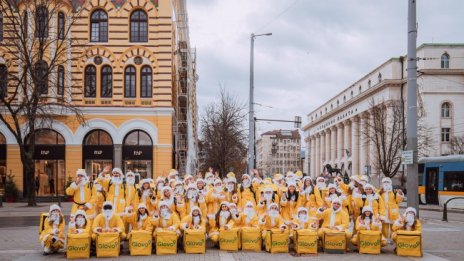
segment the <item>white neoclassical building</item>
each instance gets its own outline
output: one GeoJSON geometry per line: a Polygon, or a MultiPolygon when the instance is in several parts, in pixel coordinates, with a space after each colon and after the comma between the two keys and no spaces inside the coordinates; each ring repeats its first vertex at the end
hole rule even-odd
{"type": "MultiPolygon", "coordinates": [[[[380,172],[374,167],[374,144],[368,140],[365,134],[369,125],[371,101],[389,101],[393,100],[402,101],[406,107],[407,85],[407,58],[403,56],[397,58],[391,58],[340,92],[307,115],[307,123],[304,127],[306,152],[304,170],[314,176],[319,175],[327,163],[345,170],[349,175],[366,173],[368,169],[373,178],[380,172]]],[[[449,145],[451,137],[464,135],[464,44],[424,44],[417,48],[418,66],[418,86],[419,94],[418,105],[421,109],[419,125],[426,130],[429,144],[428,149],[419,147],[419,155],[436,156],[451,154],[449,145]]]]}

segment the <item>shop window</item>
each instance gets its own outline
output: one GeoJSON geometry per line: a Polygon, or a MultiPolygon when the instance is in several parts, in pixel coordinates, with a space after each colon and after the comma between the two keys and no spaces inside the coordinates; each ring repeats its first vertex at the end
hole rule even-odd
{"type": "Polygon", "coordinates": [[[101,70],[101,97],[104,98],[111,98],[112,96],[112,69],[110,66],[106,65],[107,66],[103,66],[101,70]]]}
{"type": "Polygon", "coordinates": [[[102,10],[96,10],[92,13],[91,18],[90,39],[91,42],[107,42],[108,40],[108,17],[106,13],[102,10]]]}
{"type": "Polygon", "coordinates": [[[57,92],[58,96],[63,97],[64,93],[64,79],[65,77],[64,66],[60,65],[58,67],[58,77],[57,92]]]}
{"type": "Polygon", "coordinates": [[[444,176],[443,181],[444,181],[443,188],[444,191],[451,191],[464,192],[464,171],[456,171],[452,172],[444,172],[444,176]]]}
{"type": "Polygon", "coordinates": [[[3,95],[1,96],[6,97],[8,94],[8,88],[7,90],[8,84],[8,71],[6,65],[2,64],[0,66],[0,95],[3,95]]]}
{"type": "Polygon", "coordinates": [[[106,131],[102,130],[93,130],[85,136],[83,144],[83,163],[89,177],[95,180],[100,172],[107,166],[110,166],[112,169],[113,164],[114,150],[113,141],[110,135],[106,131]]]}
{"type": "Polygon", "coordinates": [[[129,170],[139,174],[141,178],[152,178],[153,162],[153,143],[151,137],[145,132],[140,130],[136,130],[127,134],[123,142],[123,152],[124,170],[125,172],[130,171],[129,170]]]}
{"type": "Polygon", "coordinates": [[[142,10],[136,10],[131,14],[130,21],[130,41],[133,42],[147,42],[148,40],[148,21],[147,14],[142,10]]]}

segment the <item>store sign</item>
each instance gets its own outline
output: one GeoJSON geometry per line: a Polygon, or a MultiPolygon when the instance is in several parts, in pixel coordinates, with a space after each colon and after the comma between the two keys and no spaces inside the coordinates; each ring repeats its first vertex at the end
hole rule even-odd
{"type": "Polygon", "coordinates": [[[34,152],[34,157],[32,157],[36,160],[64,160],[65,158],[65,145],[35,145],[34,152]]]}
{"type": "Polygon", "coordinates": [[[113,145],[85,145],[83,146],[84,154],[84,159],[107,159],[112,160],[113,158],[113,145]]]}
{"type": "Polygon", "coordinates": [[[153,146],[123,146],[123,159],[142,160],[152,160],[153,156],[153,146]]]}
{"type": "Polygon", "coordinates": [[[0,144],[0,160],[5,160],[6,158],[6,144],[0,144]]]}

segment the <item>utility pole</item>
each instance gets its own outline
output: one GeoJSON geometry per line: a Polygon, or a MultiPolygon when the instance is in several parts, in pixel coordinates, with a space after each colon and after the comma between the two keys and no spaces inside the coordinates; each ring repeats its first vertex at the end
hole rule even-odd
{"type": "Polygon", "coordinates": [[[407,205],[416,208],[418,214],[419,214],[418,189],[418,176],[417,153],[417,68],[416,45],[417,37],[416,4],[416,0],[408,0],[408,37],[407,70],[407,150],[413,152],[413,163],[407,165],[407,205]]]}
{"type": "Polygon", "coordinates": [[[256,37],[263,36],[271,36],[272,33],[261,34],[255,35],[253,32],[250,37],[250,77],[249,110],[249,134],[248,157],[248,173],[252,174],[251,173],[255,166],[255,136],[254,115],[254,41],[256,37]]]}

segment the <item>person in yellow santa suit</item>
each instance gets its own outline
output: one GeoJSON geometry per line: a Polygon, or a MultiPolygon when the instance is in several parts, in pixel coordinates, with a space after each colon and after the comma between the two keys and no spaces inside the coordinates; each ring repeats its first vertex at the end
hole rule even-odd
{"type": "MultiPolygon", "coordinates": [[[[356,246],[358,243],[358,235],[359,231],[369,230],[372,231],[380,231],[382,226],[381,220],[377,217],[373,215],[373,211],[371,207],[367,206],[365,206],[362,210],[362,214],[358,217],[356,221],[355,232],[351,240],[352,244],[356,246]]],[[[382,246],[386,246],[387,242],[385,238],[383,237],[382,236],[381,244],[382,246]]]]}
{"type": "Polygon", "coordinates": [[[412,207],[408,207],[405,211],[403,215],[398,218],[393,224],[392,229],[392,240],[396,243],[397,236],[397,232],[402,230],[411,231],[422,232],[422,228],[421,223],[417,217],[417,213],[416,209],[412,207]]]}
{"type": "Polygon", "coordinates": [[[297,190],[297,185],[293,181],[289,181],[287,191],[283,193],[280,202],[281,210],[281,214],[284,221],[287,225],[291,223],[299,207],[303,206],[303,202],[304,198],[300,196],[298,191],[297,190]]]}
{"type": "Polygon", "coordinates": [[[207,209],[207,216],[209,220],[215,219],[216,215],[220,209],[220,203],[226,199],[226,193],[223,188],[221,179],[216,179],[213,184],[214,188],[209,190],[207,196],[206,195],[207,209]]]}
{"type": "Polygon", "coordinates": [[[337,185],[331,183],[331,184],[328,185],[325,198],[324,197],[325,205],[327,206],[331,206],[331,203],[332,199],[337,198],[339,198],[340,199],[342,203],[342,207],[349,213],[351,212],[350,210],[351,208],[347,196],[343,193],[341,189],[337,188],[337,185]]]}
{"type": "Polygon", "coordinates": [[[150,181],[147,179],[143,179],[139,182],[140,186],[136,191],[133,202],[134,206],[138,206],[140,203],[144,203],[148,211],[148,215],[152,215],[154,210],[157,203],[157,198],[156,194],[153,190],[150,185],[150,181]]]}
{"type": "Polygon", "coordinates": [[[330,205],[327,205],[324,200],[327,192],[327,185],[325,181],[324,177],[317,177],[316,180],[316,184],[314,187],[314,192],[316,200],[317,206],[318,208],[322,208],[326,209],[330,207],[330,205]]]}
{"type": "Polygon", "coordinates": [[[236,223],[238,227],[243,228],[245,227],[250,228],[252,227],[255,228],[259,227],[259,218],[257,213],[255,204],[251,201],[247,201],[243,210],[239,215],[239,221],[237,222],[236,223]]]}
{"type": "Polygon", "coordinates": [[[206,201],[204,195],[198,193],[198,190],[194,184],[190,184],[186,189],[186,193],[184,199],[184,203],[183,208],[178,208],[181,220],[183,219],[191,213],[191,209],[196,206],[200,208],[202,215],[206,217],[207,211],[206,201]]]}
{"type": "Polygon", "coordinates": [[[164,201],[169,207],[172,213],[176,213],[176,204],[178,200],[178,199],[174,194],[171,187],[167,186],[165,186],[162,190],[162,197],[159,199],[157,199],[157,202],[155,206],[155,210],[159,210],[158,208],[160,201],[164,201]]]}
{"type": "Polygon", "coordinates": [[[120,240],[122,241],[126,239],[125,227],[123,221],[120,216],[115,213],[114,207],[111,201],[107,201],[103,203],[102,213],[98,214],[95,219],[92,225],[92,240],[96,240],[97,236],[103,233],[109,233],[107,232],[115,233],[119,233],[120,240]]]}
{"type": "Polygon", "coordinates": [[[131,231],[128,235],[128,239],[129,239],[134,231],[144,231],[152,233],[153,231],[153,227],[149,213],[147,207],[144,203],[139,203],[137,210],[130,216],[127,221],[131,227],[131,231]]]}
{"type": "Polygon", "coordinates": [[[180,224],[180,220],[176,212],[172,212],[168,204],[164,200],[159,202],[158,210],[154,214],[152,219],[152,223],[154,230],[153,236],[156,237],[157,232],[168,231],[176,232],[178,237],[180,236],[180,232],[179,228],[180,224]]]}
{"type": "Polygon", "coordinates": [[[214,174],[210,172],[206,172],[205,175],[206,191],[207,193],[213,189],[214,189],[214,184],[215,178],[214,174]]]}
{"type": "Polygon", "coordinates": [[[220,203],[220,208],[216,213],[214,218],[209,218],[209,227],[208,236],[214,244],[217,244],[219,240],[219,230],[221,229],[228,230],[233,228],[235,222],[232,218],[231,214],[229,210],[229,203],[225,201],[224,201],[220,203]]]}
{"type": "Polygon", "coordinates": [[[124,180],[123,182],[124,176],[122,170],[119,168],[114,168],[112,172],[112,176],[110,180],[103,180],[103,186],[106,192],[106,200],[112,202],[113,209],[114,213],[120,216],[124,216],[126,212],[126,208],[127,204],[126,199],[126,192],[127,194],[126,188],[124,180]]]}
{"type": "Polygon", "coordinates": [[[348,229],[349,225],[349,216],[347,211],[343,210],[342,204],[339,198],[334,198],[331,203],[331,207],[323,211],[324,212],[318,211],[318,217],[322,222],[321,228],[318,231],[318,235],[321,240],[323,239],[324,233],[329,232],[345,232],[347,243],[351,238],[351,234],[348,229]]]}
{"type": "Polygon", "coordinates": [[[166,186],[166,182],[165,178],[160,176],[161,177],[157,177],[156,182],[156,186],[154,191],[157,198],[161,198],[162,196],[162,189],[166,186]]]}
{"type": "Polygon", "coordinates": [[[106,196],[107,194],[103,186],[102,185],[102,180],[97,179],[97,180],[94,181],[94,185],[93,186],[95,190],[94,189],[95,205],[95,215],[97,215],[101,213],[103,204],[106,200],[106,196]]]}
{"type": "Polygon", "coordinates": [[[378,217],[382,220],[386,219],[385,218],[385,205],[382,197],[379,197],[379,194],[375,192],[375,188],[370,184],[366,184],[362,187],[364,188],[364,192],[361,197],[362,198],[352,198],[354,201],[354,209],[359,209],[360,213],[361,212],[363,207],[365,206],[369,206],[372,208],[374,216],[378,217]]]}
{"type": "Polygon", "coordinates": [[[398,219],[399,215],[399,204],[403,201],[404,195],[401,190],[397,190],[393,191],[392,182],[390,178],[386,177],[382,179],[382,187],[379,193],[384,202],[385,208],[385,219],[383,220],[382,231],[383,236],[387,238],[390,242],[391,236],[391,226],[394,221],[398,219]]]}
{"type": "Polygon", "coordinates": [[[90,238],[91,234],[91,222],[87,219],[85,211],[81,210],[77,210],[74,214],[70,216],[70,221],[68,224],[68,235],[71,234],[87,234],[90,238]]]}
{"type": "Polygon", "coordinates": [[[40,235],[39,240],[43,249],[43,254],[46,255],[57,252],[64,247],[64,238],[65,222],[64,217],[59,206],[55,204],[50,206],[49,212],[49,216],[45,219],[44,224],[44,228],[40,235]]]}
{"type": "Polygon", "coordinates": [[[303,206],[307,208],[309,211],[310,216],[316,216],[318,207],[318,205],[316,202],[316,198],[314,192],[314,186],[313,186],[311,178],[307,176],[303,178],[301,188],[300,186],[300,191],[299,191],[301,196],[304,197],[303,204],[303,206]]]}
{"type": "Polygon", "coordinates": [[[196,187],[197,187],[198,191],[199,194],[205,196],[207,195],[207,188],[205,180],[201,178],[198,178],[195,183],[196,187]]]}
{"type": "Polygon", "coordinates": [[[279,213],[279,207],[277,203],[270,203],[269,207],[268,205],[268,209],[259,219],[259,224],[262,230],[262,236],[263,242],[266,242],[267,232],[268,230],[275,229],[279,229],[283,232],[288,228],[285,224],[283,219],[279,213]]]}
{"type": "Polygon", "coordinates": [[[137,188],[135,182],[135,174],[132,172],[130,171],[126,173],[125,177],[126,185],[125,183],[126,189],[126,205],[131,208],[134,209],[138,206],[138,202],[135,202],[136,195],[137,191],[137,188]]]}
{"type": "Polygon", "coordinates": [[[290,238],[294,239],[295,232],[296,230],[309,229],[316,231],[318,228],[319,223],[318,222],[317,218],[314,216],[311,217],[308,212],[308,210],[304,207],[300,207],[297,211],[289,226],[291,229],[290,238]]]}
{"type": "Polygon", "coordinates": [[[84,210],[86,213],[89,219],[93,219],[96,214],[95,202],[96,203],[96,190],[93,185],[89,180],[86,173],[85,169],[78,169],[76,173],[76,180],[70,184],[70,185],[66,190],[66,195],[73,197],[73,201],[74,203],[71,209],[71,215],[75,213],[78,210],[84,210]]]}
{"type": "Polygon", "coordinates": [[[200,208],[196,206],[193,206],[190,213],[182,219],[180,227],[183,231],[188,230],[202,231],[206,234],[206,224],[207,220],[206,216],[202,214],[202,212],[200,208]]]}
{"type": "Polygon", "coordinates": [[[266,213],[272,203],[280,203],[279,197],[272,187],[268,186],[266,186],[262,191],[257,207],[258,211],[258,215],[261,216],[265,213],[266,213]]]}
{"type": "Polygon", "coordinates": [[[229,211],[231,215],[232,219],[234,222],[234,227],[239,227],[240,221],[240,214],[238,210],[237,205],[234,203],[229,203],[229,211]]]}
{"type": "Polygon", "coordinates": [[[239,210],[239,211],[243,211],[246,203],[251,201],[255,206],[256,204],[256,193],[252,185],[252,180],[249,174],[243,174],[242,177],[242,182],[238,190],[239,199],[239,203],[237,206],[239,210]]]}
{"type": "Polygon", "coordinates": [[[226,179],[226,185],[225,189],[226,193],[226,199],[225,199],[227,202],[236,204],[237,206],[240,205],[239,199],[240,199],[237,187],[236,177],[230,177],[226,179]]]}

